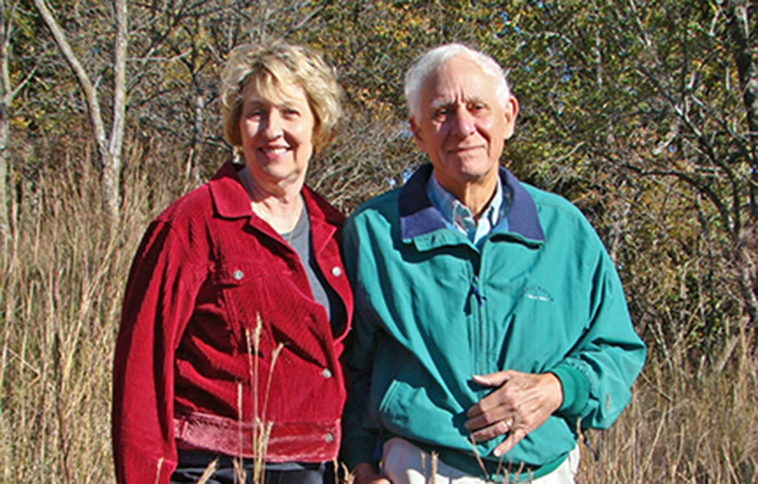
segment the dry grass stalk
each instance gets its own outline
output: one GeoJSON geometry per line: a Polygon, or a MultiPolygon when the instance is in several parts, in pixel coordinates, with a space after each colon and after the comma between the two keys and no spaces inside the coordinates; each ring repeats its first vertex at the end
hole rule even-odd
{"type": "MultiPolygon", "coordinates": [[[[235,456],[232,460],[234,471],[234,483],[244,484],[246,481],[246,477],[247,473],[244,467],[244,458],[241,457],[237,458],[235,456]]],[[[254,477],[252,482],[262,482],[254,477]]]]}
{"type": "Polygon", "coordinates": [[[209,479],[213,476],[218,467],[218,458],[216,458],[207,466],[197,483],[198,484],[206,484],[209,479]]]}
{"type": "MultiPolygon", "coordinates": [[[[252,475],[253,482],[262,482],[265,472],[265,462],[267,446],[273,426],[273,422],[266,419],[267,408],[274,368],[283,345],[279,344],[272,352],[271,366],[267,378],[263,406],[259,408],[258,380],[260,376],[259,367],[260,342],[263,324],[259,314],[256,314],[256,326],[252,329],[245,328],[250,376],[254,422],[253,420],[252,445],[253,453],[252,462],[253,466],[252,475]]],[[[238,398],[239,426],[240,431],[239,442],[239,463],[244,461],[242,429],[244,422],[243,416],[242,387],[240,382],[238,398]]],[[[244,482],[244,474],[239,474],[240,482],[244,482]]],[[[240,472],[244,472],[244,467],[239,465],[240,472]]]]}
{"type": "MultiPolygon", "coordinates": [[[[342,463],[340,463],[340,467],[338,467],[342,470],[342,474],[345,476],[344,479],[343,484],[354,484],[355,482],[355,474],[349,469],[348,468],[346,464],[342,463]]],[[[335,479],[337,478],[335,475],[335,479]]]]}
{"type": "Polygon", "coordinates": [[[431,465],[429,481],[430,484],[434,484],[438,469],[438,452],[432,452],[430,456],[431,465]]]}
{"type": "Polygon", "coordinates": [[[161,456],[158,461],[157,463],[156,470],[155,484],[159,484],[160,483],[161,471],[164,460],[161,456]]]}

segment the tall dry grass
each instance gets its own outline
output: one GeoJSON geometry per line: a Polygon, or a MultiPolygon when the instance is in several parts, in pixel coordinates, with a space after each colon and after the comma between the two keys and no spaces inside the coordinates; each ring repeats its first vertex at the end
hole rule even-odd
{"type": "Polygon", "coordinates": [[[1,259],[0,382],[0,483],[41,482],[101,483],[112,481],[110,441],[110,387],[112,356],[123,288],[130,262],[151,211],[147,208],[148,180],[146,173],[138,171],[127,173],[124,207],[125,218],[122,226],[111,229],[106,221],[96,172],[89,171],[89,160],[69,160],[66,164],[42,173],[32,190],[26,192],[14,230],[6,235],[1,259]]]}
{"type": "MultiPolygon", "coordinates": [[[[97,173],[88,170],[89,161],[73,161],[43,173],[32,191],[27,191],[14,232],[6,235],[2,248],[0,289],[0,482],[105,483],[113,481],[110,444],[110,371],[121,297],[131,257],[149,220],[185,187],[176,172],[149,171],[140,165],[140,153],[132,152],[126,165],[134,168],[126,174],[122,225],[110,229],[105,221],[97,173]]],[[[716,363],[694,364],[685,349],[670,345],[664,352],[655,347],[636,387],[633,400],[618,422],[609,431],[588,433],[587,438],[597,457],[584,446],[579,483],[741,483],[758,482],[758,371],[753,334],[746,331],[726,339],[710,360],[716,363]]]]}
{"type": "Polygon", "coordinates": [[[598,451],[597,459],[584,447],[579,483],[758,483],[758,365],[756,361],[755,342],[752,334],[742,333],[727,342],[722,348],[716,364],[705,364],[694,367],[684,357],[684,352],[675,349],[671,354],[649,360],[635,386],[632,401],[612,428],[603,432],[592,432],[587,436],[591,446],[598,451]]]}

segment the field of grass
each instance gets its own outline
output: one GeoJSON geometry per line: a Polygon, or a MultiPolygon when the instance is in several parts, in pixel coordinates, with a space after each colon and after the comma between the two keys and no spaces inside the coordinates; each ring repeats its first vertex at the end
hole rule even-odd
{"type": "MultiPolygon", "coordinates": [[[[172,181],[149,179],[141,172],[127,173],[123,220],[117,228],[107,225],[96,183],[87,182],[95,175],[61,169],[49,174],[21,209],[14,229],[3,231],[0,264],[0,483],[113,483],[110,443],[110,373],[122,293],[131,258],[148,221],[183,188],[172,181]]],[[[670,343],[664,350],[651,341],[650,359],[635,386],[632,402],[611,430],[586,434],[578,483],[758,483],[758,363],[753,332],[745,332],[725,337],[711,359],[696,360],[682,347],[670,343]]]]}

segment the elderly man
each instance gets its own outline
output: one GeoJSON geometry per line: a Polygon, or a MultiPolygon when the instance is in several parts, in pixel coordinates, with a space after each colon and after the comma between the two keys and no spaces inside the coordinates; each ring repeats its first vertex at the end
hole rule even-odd
{"type": "Polygon", "coordinates": [[[485,54],[455,43],[435,48],[418,59],[405,78],[411,126],[418,147],[428,155],[431,165],[422,166],[403,187],[368,201],[352,215],[343,231],[345,263],[356,297],[355,329],[347,358],[352,384],[343,424],[343,457],[361,483],[477,483],[494,481],[573,482],[578,463],[577,433],[580,428],[605,428],[615,420],[630,399],[630,387],[644,363],[645,347],[633,330],[618,276],[598,237],[581,213],[566,200],[521,183],[498,163],[506,140],[513,134],[518,108],[499,65],[485,54]]]}

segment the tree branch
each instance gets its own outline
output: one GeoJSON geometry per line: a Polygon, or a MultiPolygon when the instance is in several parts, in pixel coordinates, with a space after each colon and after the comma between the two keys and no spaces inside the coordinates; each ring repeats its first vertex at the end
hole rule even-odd
{"type": "Polygon", "coordinates": [[[94,131],[95,137],[102,163],[105,165],[108,151],[106,143],[107,138],[100,107],[95,88],[89,77],[73,51],[65,35],[44,0],[33,0],[35,6],[54,37],[55,41],[75,75],[79,84],[83,91],[89,109],[90,119],[94,131]]]}

